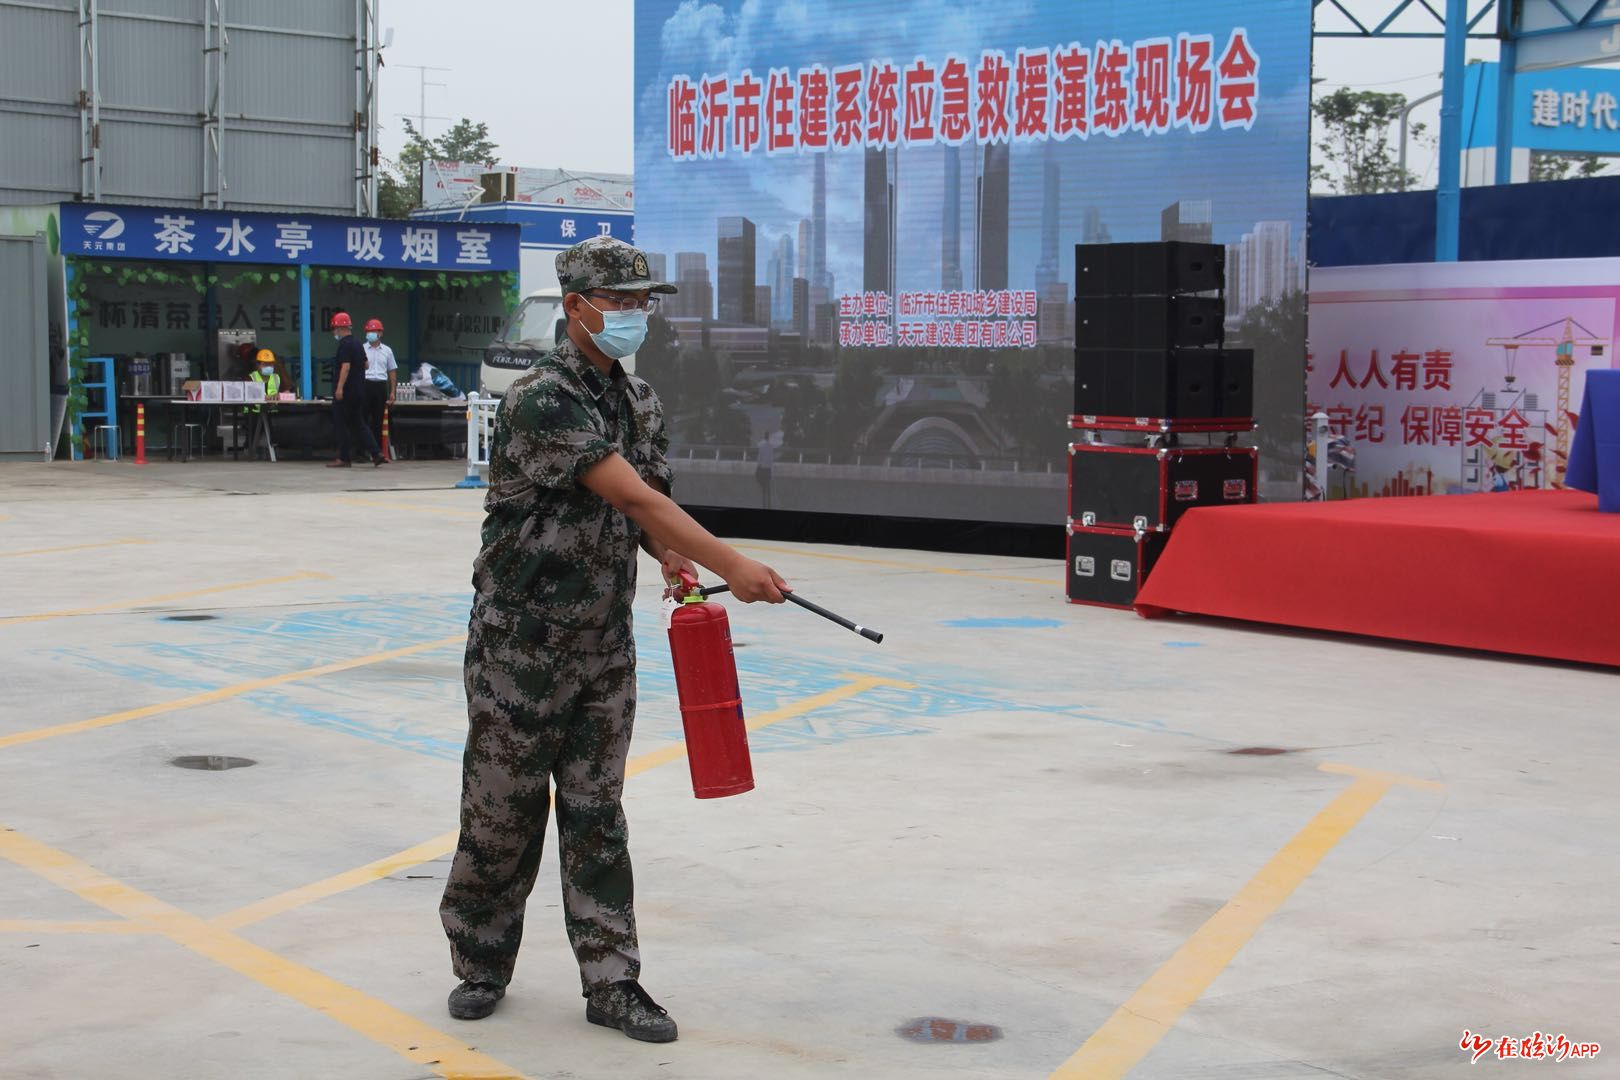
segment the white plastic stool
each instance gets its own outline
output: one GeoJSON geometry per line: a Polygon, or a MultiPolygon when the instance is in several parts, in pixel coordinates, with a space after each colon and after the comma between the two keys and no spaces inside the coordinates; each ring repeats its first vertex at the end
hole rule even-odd
{"type": "Polygon", "coordinates": [[[172,461],[176,448],[177,434],[181,440],[179,448],[182,452],[182,460],[187,462],[191,461],[193,441],[197,448],[199,457],[206,457],[206,438],[203,425],[198,423],[184,423],[175,425],[171,428],[169,452],[169,457],[172,461]]]}
{"type": "Polygon", "coordinates": [[[105,448],[105,456],[110,460],[118,460],[118,426],[114,424],[95,425],[93,436],[93,447],[99,455],[105,448]],[[111,432],[110,436],[103,438],[103,432],[111,432]]]}

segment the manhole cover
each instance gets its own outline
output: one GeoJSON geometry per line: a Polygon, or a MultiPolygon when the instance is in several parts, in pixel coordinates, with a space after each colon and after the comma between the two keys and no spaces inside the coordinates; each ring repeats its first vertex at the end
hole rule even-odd
{"type": "Polygon", "coordinates": [[[255,766],[256,760],[241,757],[214,755],[186,755],[171,759],[170,764],[177,767],[196,770],[218,771],[255,766]]]}
{"type": "Polygon", "coordinates": [[[218,618],[218,616],[207,614],[194,614],[192,615],[176,615],[164,617],[165,621],[176,621],[183,622],[204,621],[213,620],[218,618]]]}
{"type": "Polygon", "coordinates": [[[896,1034],[910,1041],[921,1043],[974,1043],[994,1041],[1002,1038],[1001,1030],[993,1025],[935,1017],[922,1017],[914,1019],[895,1029],[896,1034]]]}
{"type": "Polygon", "coordinates": [[[1255,747],[1246,747],[1227,751],[1227,754],[1251,756],[1269,756],[1285,754],[1293,751],[1284,748],[1257,746],[1255,747]]]}

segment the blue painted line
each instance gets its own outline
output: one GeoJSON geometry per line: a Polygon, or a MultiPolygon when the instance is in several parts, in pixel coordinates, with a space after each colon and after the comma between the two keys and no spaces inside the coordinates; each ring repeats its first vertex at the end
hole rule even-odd
{"type": "Polygon", "coordinates": [[[285,694],[268,692],[244,695],[244,699],[275,717],[329,730],[430,757],[458,762],[462,757],[465,739],[464,734],[453,738],[412,730],[405,724],[385,725],[366,721],[350,715],[317,708],[285,694]]]}
{"type": "MultiPolygon", "coordinates": [[[[866,674],[913,683],[915,688],[880,687],[858,697],[754,732],[750,740],[755,752],[791,751],[856,740],[932,733],[957,716],[1027,714],[1221,743],[1200,733],[1169,728],[1162,720],[1113,718],[1073,699],[1049,704],[1017,699],[1018,689],[1004,685],[995,672],[927,664],[896,665],[852,647],[832,630],[823,639],[747,609],[733,611],[733,636],[746,713],[752,717],[843,685],[849,674],[866,674]]],[[[402,640],[429,640],[456,634],[467,626],[468,596],[462,592],[411,596],[352,595],[317,608],[225,613],[217,622],[169,624],[154,639],[92,650],[77,646],[46,651],[57,662],[131,682],[184,692],[213,689],[223,682],[270,675],[398,645],[402,640]]],[[[443,760],[459,760],[466,733],[458,648],[447,648],[390,666],[386,675],[251,693],[242,699],[261,713],[443,760]],[[400,721],[388,711],[414,716],[400,721]]],[[[682,732],[668,642],[656,612],[638,612],[639,740],[678,741],[682,732]]],[[[1068,684],[1137,692],[1183,685],[1178,679],[1125,674],[1100,657],[1077,657],[1065,676],[1068,684]]],[[[968,618],[944,623],[959,628],[1054,628],[1065,623],[1046,618],[968,618]]],[[[1197,642],[1165,642],[1166,647],[1200,647],[1197,642]]]]}
{"type": "Polygon", "coordinates": [[[1203,647],[1203,643],[1199,642],[1173,641],[1166,641],[1162,645],[1172,648],[1194,648],[1203,647]]]}

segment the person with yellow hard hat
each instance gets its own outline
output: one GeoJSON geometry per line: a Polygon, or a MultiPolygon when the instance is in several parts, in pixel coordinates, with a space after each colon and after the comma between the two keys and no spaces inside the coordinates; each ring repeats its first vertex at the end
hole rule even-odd
{"type": "MultiPolygon", "coordinates": [[[[263,387],[265,401],[274,402],[280,393],[281,381],[276,357],[270,349],[262,348],[257,351],[249,379],[263,387]]],[[[273,437],[270,431],[270,417],[275,410],[269,409],[263,419],[263,433],[267,441],[273,446],[273,437]]],[[[251,426],[253,434],[250,444],[250,452],[256,451],[260,432],[256,423],[251,426]]],[[[257,419],[262,407],[257,404],[244,406],[244,413],[257,419]]]]}
{"type": "MultiPolygon", "coordinates": [[[[266,401],[274,401],[280,392],[281,380],[275,355],[269,348],[262,348],[257,351],[250,379],[264,387],[266,401]]],[[[258,412],[257,406],[247,411],[258,412]]]]}

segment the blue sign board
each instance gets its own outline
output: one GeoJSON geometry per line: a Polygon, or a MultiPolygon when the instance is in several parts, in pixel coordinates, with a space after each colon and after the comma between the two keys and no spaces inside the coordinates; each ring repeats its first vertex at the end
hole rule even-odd
{"type": "MultiPolygon", "coordinates": [[[[1520,71],[1514,79],[1513,146],[1545,151],[1608,154],[1620,154],[1620,69],[1572,67],[1546,70],[1520,71]]],[[[1463,111],[1464,150],[1495,145],[1497,105],[1497,66],[1494,62],[1468,65],[1463,111]]]]}
{"type": "Polygon", "coordinates": [[[164,207],[66,203],[60,205],[63,255],[102,258],[412,270],[472,272],[511,271],[518,269],[519,230],[511,225],[488,222],[446,222],[337,217],[297,213],[263,213],[164,207]]]}
{"type": "Polygon", "coordinates": [[[552,247],[566,247],[595,236],[609,236],[633,244],[634,214],[543,204],[502,203],[460,209],[420,212],[418,219],[441,219],[463,218],[468,221],[510,222],[520,226],[522,244],[552,247]]]}
{"type": "MultiPolygon", "coordinates": [[[[1029,370],[1059,371],[1057,358],[1074,355],[1074,248],[1081,243],[1183,239],[1224,245],[1228,312],[1234,323],[1284,319],[1291,330],[1257,342],[1256,365],[1268,373],[1253,402],[1262,431],[1301,432],[1305,356],[1303,271],[1309,160],[1311,5],[1297,0],[1160,0],[1150,2],[855,0],[762,4],[754,0],[638,0],[634,6],[635,218],[637,244],[680,278],[684,315],[718,328],[678,336],[689,354],[722,354],[729,348],[773,349],[767,326],[809,345],[800,360],[825,380],[865,353],[899,390],[881,394],[893,408],[844,431],[835,410],[817,410],[784,448],[832,448],[851,473],[802,496],[801,509],[1015,522],[1062,521],[1062,484],[1013,485],[1009,478],[1047,433],[1065,428],[1073,399],[1049,381],[1011,424],[985,405],[991,378],[1010,350],[1041,350],[1029,370]],[[957,470],[950,484],[932,483],[933,466],[957,470]],[[927,388],[947,387],[951,403],[931,398],[927,388]]],[[[1270,492],[1298,498],[1301,460],[1298,435],[1279,439],[1262,453],[1270,492]]],[[[676,435],[684,448],[724,444],[721,434],[690,425],[676,435]]],[[[703,406],[674,383],[658,386],[672,414],[703,406]]],[[[638,356],[648,369],[677,359],[652,342],[638,356]]],[[[757,505],[758,494],[737,488],[731,506],[757,505]]]]}
{"type": "Polygon", "coordinates": [[[1513,36],[1517,43],[1516,68],[1521,71],[1543,68],[1610,62],[1620,59],[1620,3],[1615,0],[1519,0],[1513,6],[1516,12],[1513,36]]]}

